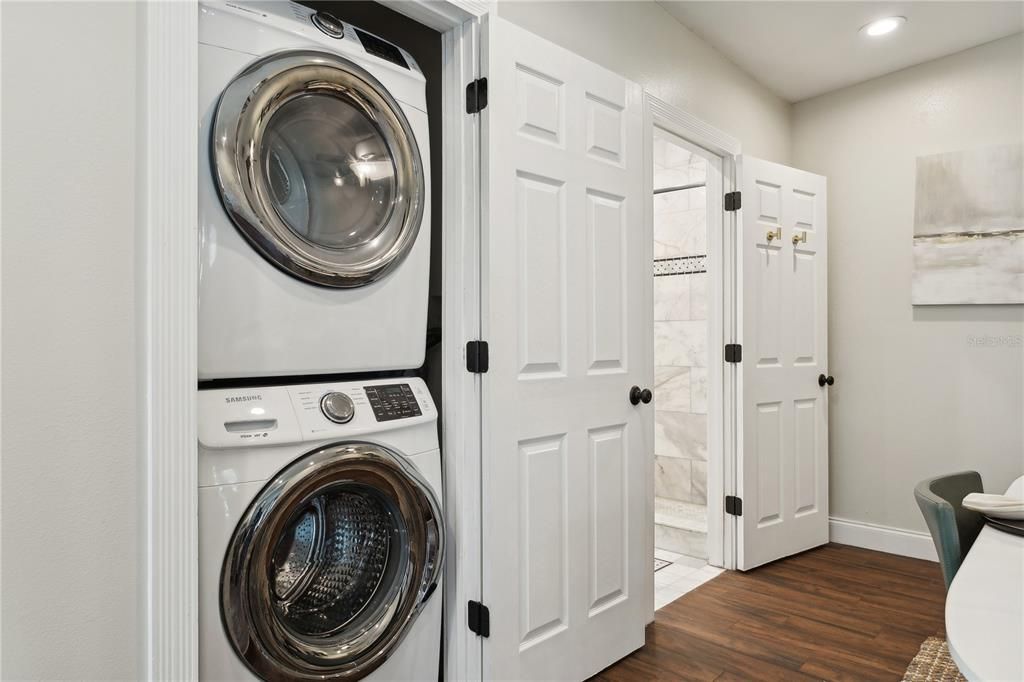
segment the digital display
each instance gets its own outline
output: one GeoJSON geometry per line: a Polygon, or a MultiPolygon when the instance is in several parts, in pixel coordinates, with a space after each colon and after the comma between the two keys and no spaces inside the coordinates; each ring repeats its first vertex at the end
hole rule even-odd
{"type": "Polygon", "coordinates": [[[397,47],[375,36],[356,29],[356,32],[365,50],[372,55],[379,57],[396,64],[408,70],[409,66],[403,56],[397,47]]]}

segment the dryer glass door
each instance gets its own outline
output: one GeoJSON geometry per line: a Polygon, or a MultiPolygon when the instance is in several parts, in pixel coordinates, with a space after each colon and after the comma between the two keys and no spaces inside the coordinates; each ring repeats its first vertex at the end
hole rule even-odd
{"type": "Polygon", "coordinates": [[[423,216],[425,184],[418,144],[400,105],[373,76],[359,66],[336,55],[311,51],[290,51],[260,59],[238,75],[222,94],[214,117],[212,147],[214,173],[225,209],[241,233],[274,265],[308,282],[333,287],[356,287],[376,281],[403,260],[415,242],[423,216]]]}
{"type": "Polygon", "coordinates": [[[400,642],[438,584],[443,553],[443,525],[438,504],[428,485],[401,456],[382,447],[364,443],[350,443],[327,447],[302,458],[281,473],[255,498],[232,538],[222,571],[221,604],[226,629],[237,653],[253,672],[265,679],[335,679],[359,677],[377,668],[400,642]]]}

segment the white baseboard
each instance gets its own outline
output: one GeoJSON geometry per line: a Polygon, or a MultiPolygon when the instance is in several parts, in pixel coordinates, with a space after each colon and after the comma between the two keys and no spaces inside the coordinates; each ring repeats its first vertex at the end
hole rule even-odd
{"type": "Polygon", "coordinates": [[[931,536],[926,532],[914,531],[846,519],[830,517],[829,521],[830,533],[830,541],[843,544],[915,558],[938,562],[938,557],[931,536]]]}

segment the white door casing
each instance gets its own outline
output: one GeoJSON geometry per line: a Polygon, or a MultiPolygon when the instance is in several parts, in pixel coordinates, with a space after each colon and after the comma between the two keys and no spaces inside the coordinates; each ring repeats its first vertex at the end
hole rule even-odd
{"type": "MultiPolygon", "coordinates": [[[[721,502],[727,493],[736,490],[736,459],[739,364],[724,363],[724,344],[737,338],[737,243],[739,211],[724,211],[724,194],[739,190],[736,170],[741,151],[740,141],[688,113],[668,104],[645,91],[645,144],[650,145],[649,155],[653,156],[653,130],[659,128],[696,146],[717,160],[719,175],[708,174],[707,201],[708,337],[708,454],[707,491],[708,499],[717,501],[708,506],[708,562],[727,569],[736,569],[736,522],[727,515],[721,502]]],[[[654,489],[654,462],[652,457],[648,497],[653,519],[654,489]]],[[[654,549],[654,530],[652,522],[648,537],[651,556],[654,549]]],[[[653,230],[653,203],[649,202],[647,223],[653,230]]],[[[653,173],[649,173],[645,193],[653,193],[653,173]]],[[[654,621],[653,597],[648,621],[654,621]]],[[[653,313],[649,323],[653,334],[653,313]]],[[[650,587],[653,592],[653,575],[650,587]]]]}
{"type": "Polygon", "coordinates": [[[483,378],[482,551],[483,602],[490,610],[490,637],[482,642],[484,679],[584,679],[642,645],[647,607],[643,573],[650,569],[645,550],[645,460],[653,444],[653,405],[630,405],[629,387],[654,383],[641,325],[646,317],[644,293],[652,266],[645,258],[641,88],[501,19],[490,17],[485,27],[484,74],[488,78],[489,102],[482,115],[483,182],[482,331],[490,346],[490,368],[483,378]]]}
{"type": "Polygon", "coordinates": [[[739,423],[738,494],[742,501],[742,515],[739,519],[737,568],[745,570],[828,542],[828,389],[818,385],[819,374],[827,374],[827,258],[826,178],[806,172],[746,156],[740,159],[742,195],[741,234],[739,240],[740,276],[739,337],[742,343],[739,423]]]}

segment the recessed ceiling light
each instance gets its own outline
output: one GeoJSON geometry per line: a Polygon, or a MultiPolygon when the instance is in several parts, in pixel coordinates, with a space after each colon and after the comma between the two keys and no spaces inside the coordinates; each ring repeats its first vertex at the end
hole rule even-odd
{"type": "Polygon", "coordinates": [[[878,19],[860,28],[860,32],[872,37],[879,37],[891,33],[900,27],[907,19],[902,16],[896,16],[878,19]]]}

